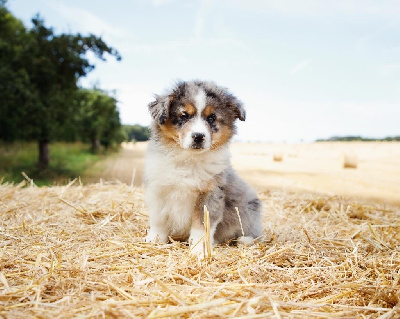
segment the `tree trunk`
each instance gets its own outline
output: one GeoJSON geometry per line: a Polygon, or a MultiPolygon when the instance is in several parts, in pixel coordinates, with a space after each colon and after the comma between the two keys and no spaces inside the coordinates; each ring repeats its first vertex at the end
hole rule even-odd
{"type": "Polygon", "coordinates": [[[95,137],[92,137],[92,152],[95,153],[99,150],[100,146],[100,142],[99,138],[95,137]]]}
{"type": "Polygon", "coordinates": [[[39,150],[39,158],[38,167],[41,169],[45,169],[48,167],[49,163],[49,156],[50,158],[49,149],[49,141],[47,140],[39,140],[38,144],[39,150]]]}

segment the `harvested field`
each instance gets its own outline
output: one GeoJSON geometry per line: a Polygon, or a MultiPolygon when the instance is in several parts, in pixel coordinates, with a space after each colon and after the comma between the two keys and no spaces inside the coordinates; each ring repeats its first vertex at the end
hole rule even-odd
{"type": "Polygon", "coordinates": [[[143,189],[120,183],[106,183],[83,186],[75,181],[65,186],[42,187],[0,184],[0,317],[9,318],[138,318],[184,317],[199,318],[338,318],[395,318],[400,316],[400,212],[397,207],[381,204],[372,204],[334,197],[312,195],[281,191],[265,191],[259,194],[265,205],[263,219],[264,235],[255,246],[216,246],[212,259],[200,261],[190,256],[188,247],[183,243],[176,242],[161,245],[142,243],[147,227],[147,213],[143,203],[143,189]]]}
{"type": "MultiPolygon", "coordinates": [[[[300,144],[233,143],[231,144],[232,162],[233,166],[243,178],[260,192],[270,189],[279,189],[287,191],[305,192],[331,196],[339,195],[348,198],[355,198],[359,200],[366,200],[372,203],[388,203],[400,206],[400,143],[396,142],[324,142],[320,143],[300,144]],[[352,168],[344,168],[346,161],[352,168]]],[[[97,182],[101,179],[108,181],[119,181],[131,185],[134,172],[134,186],[140,186],[142,182],[144,159],[148,143],[125,143],[120,153],[112,156],[104,163],[98,163],[82,178],[85,184],[97,182]]]]}
{"type": "Polygon", "coordinates": [[[145,153],[147,148],[147,143],[123,143],[120,152],[108,157],[105,162],[97,162],[92,168],[88,170],[83,178],[85,184],[98,182],[100,178],[106,181],[117,180],[126,184],[131,185],[140,186],[142,183],[145,153]]]}
{"type": "Polygon", "coordinates": [[[237,169],[241,176],[257,189],[261,191],[272,188],[283,189],[288,191],[311,192],[316,194],[332,196],[339,195],[351,199],[367,200],[372,203],[389,203],[400,206],[400,143],[396,142],[322,142],[321,143],[299,144],[234,143],[231,148],[233,166],[237,169]],[[283,155],[283,161],[274,161],[273,156],[278,153],[283,155]],[[352,168],[344,168],[346,160],[352,168]]]}

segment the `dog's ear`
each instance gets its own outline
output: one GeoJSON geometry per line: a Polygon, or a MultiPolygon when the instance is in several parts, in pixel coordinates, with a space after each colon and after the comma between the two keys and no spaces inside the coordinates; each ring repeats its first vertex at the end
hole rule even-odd
{"type": "Polygon", "coordinates": [[[246,111],[245,111],[243,103],[235,97],[231,95],[230,94],[228,104],[234,112],[236,117],[237,118],[242,121],[245,121],[246,117],[246,111]]]}
{"type": "Polygon", "coordinates": [[[160,125],[164,124],[168,118],[169,110],[170,105],[174,97],[170,96],[161,96],[155,95],[156,100],[150,103],[149,103],[148,107],[151,115],[153,119],[157,121],[160,125]]]}

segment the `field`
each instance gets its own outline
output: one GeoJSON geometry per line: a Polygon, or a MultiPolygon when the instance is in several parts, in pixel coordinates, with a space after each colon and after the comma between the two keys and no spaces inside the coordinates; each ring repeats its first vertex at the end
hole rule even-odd
{"type": "Polygon", "coordinates": [[[233,165],[247,181],[260,190],[267,188],[276,188],[290,191],[307,192],[332,196],[338,195],[355,199],[367,200],[372,202],[389,203],[400,205],[400,143],[396,142],[322,142],[318,143],[293,145],[289,144],[280,145],[270,144],[233,144],[232,151],[233,165]],[[357,164],[357,169],[343,168],[345,157],[354,158],[357,164]],[[280,162],[273,161],[273,154],[282,154],[284,159],[280,162]]]}
{"type": "MultiPolygon", "coordinates": [[[[400,142],[323,142],[308,144],[274,144],[252,143],[233,143],[231,149],[233,166],[246,181],[259,191],[275,189],[293,192],[304,192],[323,195],[333,196],[337,195],[376,203],[400,205],[400,142]],[[343,168],[345,155],[355,159],[357,163],[357,169],[343,168]],[[277,154],[282,155],[282,161],[277,162],[272,159],[277,154]]],[[[133,182],[134,186],[140,186],[142,182],[144,159],[147,143],[125,143],[120,153],[116,156],[111,156],[107,161],[96,164],[91,174],[85,174],[82,179],[86,182],[98,182],[100,177],[104,180],[116,180],[130,185],[134,174],[133,182]]]]}
{"type": "Polygon", "coordinates": [[[145,144],[126,145],[121,155],[111,157],[105,162],[96,164],[102,173],[92,177],[97,183],[83,186],[78,179],[62,186],[38,187],[33,184],[0,184],[0,316],[7,318],[163,318],[167,317],[224,318],[398,318],[400,314],[400,220],[399,200],[395,193],[400,184],[400,152],[398,143],[322,144],[303,145],[233,144],[232,160],[239,173],[257,189],[264,204],[263,222],[264,234],[255,246],[240,246],[221,245],[214,248],[212,259],[200,260],[189,255],[189,249],[184,243],[156,244],[143,243],[148,223],[141,182],[145,144]],[[344,154],[356,155],[356,168],[343,168],[344,154]],[[273,161],[274,154],[280,153],[283,161],[273,161]]]}
{"type": "Polygon", "coordinates": [[[97,172],[92,168],[94,164],[102,160],[105,154],[111,154],[112,151],[95,154],[91,153],[90,149],[90,145],[81,143],[64,143],[58,142],[50,144],[50,164],[48,168],[44,170],[39,170],[37,166],[38,156],[38,148],[37,143],[31,142],[15,142],[10,144],[0,143],[0,180],[7,182],[19,182],[26,179],[22,174],[23,173],[30,178],[34,180],[36,185],[43,186],[41,185],[64,184],[76,177],[82,176],[85,174],[96,174],[97,172]]]}

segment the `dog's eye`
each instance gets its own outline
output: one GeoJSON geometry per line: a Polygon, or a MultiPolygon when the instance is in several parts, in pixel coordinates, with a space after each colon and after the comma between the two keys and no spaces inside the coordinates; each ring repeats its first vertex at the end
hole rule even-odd
{"type": "Polygon", "coordinates": [[[188,113],[185,112],[180,115],[180,120],[184,121],[188,119],[189,117],[188,113]]]}
{"type": "Polygon", "coordinates": [[[215,122],[216,118],[215,114],[212,114],[208,116],[207,119],[206,119],[209,124],[213,124],[215,122]]]}

